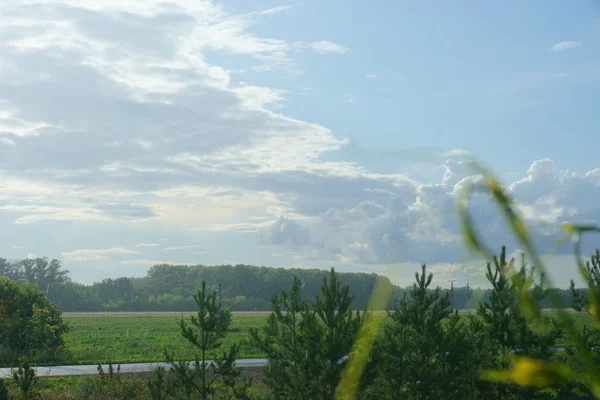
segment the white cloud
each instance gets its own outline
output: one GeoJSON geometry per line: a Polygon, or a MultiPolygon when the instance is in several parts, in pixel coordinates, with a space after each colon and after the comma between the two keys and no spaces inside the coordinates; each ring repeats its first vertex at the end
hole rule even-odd
{"type": "Polygon", "coordinates": [[[350,48],[340,45],[330,41],[316,41],[318,42],[313,42],[306,44],[310,49],[319,54],[344,54],[350,51],[350,48]]]}
{"type": "Polygon", "coordinates": [[[62,252],[61,254],[65,259],[67,261],[83,262],[92,261],[96,261],[106,259],[106,255],[117,254],[139,254],[139,252],[121,247],[112,247],[114,248],[102,249],[83,249],[75,250],[68,252],[62,252]]]}
{"type": "Polygon", "coordinates": [[[560,52],[571,49],[579,47],[583,46],[582,45],[582,43],[578,41],[562,41],[553,45],[550,49],[555,52],[560,52]]]}
{"type": "Polygon", "coordinates": [[[137,248],[142,247],[160,247],[160,244],[156,243],[140,243],[135,246],[133,246],[137,248]]]}
{"type": "Polygon", "coordinates": [[[147,150],[151,149],[153,146],[152,142],[145,140],[139,140],[135,142],[142,148],[142,149],[147,150]]]}
{"type": "Polygon", "coordinates": [[[9,145],[15,145],[15,142],[12,140],[8,138],[2,137],[0,137],[0,144],[9,145]]]}
{"type": "Polygon", "coordinates": [[[467,157],[471,155],[472,154],[468,151],[463,149],[452,149],[440,153],[439,156],[444,157],[467,157]]]}
{"type": "MultiPolygon", "coordinates": [[[[14,110],[6,109],[1,111],[0,112],[0,135],[5,135],[10,134],[18,137],[31,136],[36,136],[48,131],[64,129],[59,126],[43,122],[36,122],[30,121],[19,116],[19,113],[14,110]]],[[[4,143],[13,144],[15,143],[7,138],[1,138],[4,143]]],[[[6,106],[6,102],[0,102],[0,105],[6,106]]]]}
{"type": "Polygon", "coordinates": [[[202,247],[199,245],[183,245],[185,246],[182,246],[168,247],[163,250],[169,251],[180,250],[202,247]]]}
{"type": "MultiPolygon", "coordinates": [[[[382,191],[363,190],[365,194],[381,196],[346,208],[331,208],[307,221],[291,219],[279,220],[270,227],[264,229],[262,237],[276,244],[285,244],[306,254],[307,259],[326,260],[367,265],[412,262],[443,263],[469,259],[464,252],[460,226],[455,210],[457,193],[468,181],[476,181],[477,177],[468,175],[467,162],[448,160],[442,184],[417,184],[414,188],[414,196],[393,194],[382,191]]],[[[517,208],[527,220],[542,251],[549,251],[562,223],[568,221],[588,222],[600,219],[599,210],[593,200],[600,192],[600,172],[593,170],[583,175],[573,174],[557,170],[551,160],[541,160],[533,163],[529,169],[526,177],[509,185],[506,190],[518,201],[517,208]],[[591,201],[582,201],[583,196],[591,201]]],[[[512,237],[503,226],[501,217],[493,204],[482,196],[473,198],[472,210],[475,221],[487,241],[498,248],[502,244],[512,245],[512,237]]]]}
{"type": "Polygon", "coordinates": [[[134,260],[127,260],[119,261],[119,264],[130,265],[139,265],[149,267],[156,265],[168,264],[173,265],[195,265],[198,263],[179,262],[177,261],[161,260],[139,259],[134,260]]]}
{"type": "Polygon", "coordinates": [[[379,76],[378,75],[373,73],[370,73],[366,74],[366,77],[370,79],[375,79],[379,76]]]}

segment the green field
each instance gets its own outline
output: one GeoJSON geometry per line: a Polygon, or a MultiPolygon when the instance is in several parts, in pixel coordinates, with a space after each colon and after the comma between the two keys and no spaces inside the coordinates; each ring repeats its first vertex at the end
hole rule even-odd
{"type": "MultiPolygon", "coordinates": [[[[58,359],[39,360],[43,364],[79,364],[148,362],[165,361],[164,350],[166,349],[174,353],[177,359],[193,359],[196,354],[194,348],[180,336],[178,324],[181,316],[173,313],[148,315],[135,313],[109,314],[82,313],[74,315],[63,316],[71,329],[65,337],[66,346],[69,350],[68,354],[58,359]]],[[[222,342],[225,348],[246,338],[251,327],[260,327],[266,323],[266,313],[233,314],[231,331],[222,342]]],[[[576,327],[580,329],[593,320],[587,313],[570,313],[576,327]]],[[[261,357],[262,355],[249,345],[245,344],[241,348],[240,358],[248,358],[261,357]]],[[[562,342],[558,345],[569,345],[562,342]]],[[[185,316],[187,322],[190,316],[185,316]]]]}
{"type": "MultiPolygon", "coordinates": [[[[151,362],[165,360],[164,351],[166,349],[173,353],[177,359],[193,359],[196,353],[193,347],[181,337],[178,325],[180,318],[172,314],[160,316],[137,315],[117,316],[95,316],[83,314],[82,316],[64,316],[70,330],[65,337],[65,343],[70,353],[68,362],[81,364],[151,362]]],[[[266,315],[233,315],[231,331],[222,342],[225,348],[246,338],[251,327],[260,327],[266,322],[266,315]]],[[[241,350],[240,358],[251,358],[260,356],[255,350],[245,344],[241,350]]],[[[184,318],[189,322],[189,316],[184,318]]]]}

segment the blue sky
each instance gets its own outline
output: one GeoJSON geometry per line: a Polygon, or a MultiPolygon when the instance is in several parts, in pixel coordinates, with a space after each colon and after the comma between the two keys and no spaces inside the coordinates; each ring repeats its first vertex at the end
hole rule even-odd
{"type": "MultiPolygon", "coordinates": [[[[559,226],[566,221],[594,222],[599,220],[600,171],[596,155],[600,117],[600,8],[596,2],[504,2],[500,4],[464,2],[410,2],[352,3],[337,1],[245,1],[21,0],[0,4],[0,189],[0,253],[9,259],[34,255],[60,258],[76,280],[90,282],[110,276],[142,276],[152,263],[242,263],[289,267],[310,267],[385,273],[400,285],[408,282],[422,261],[431,265],[438,283],[481,279],[481,267],[464,250],[453,210],[459,189],[474,178],[464,162],[472,156],[490,165],[506,186],[539,239],[542,251],[548,251],[559,226]]],[[[495,247],[512,243],[493,206],[482,200],[475,218],[495,247]]],[[[564,248],[552,262],[562,286],[575,272],[564,248]]]]}

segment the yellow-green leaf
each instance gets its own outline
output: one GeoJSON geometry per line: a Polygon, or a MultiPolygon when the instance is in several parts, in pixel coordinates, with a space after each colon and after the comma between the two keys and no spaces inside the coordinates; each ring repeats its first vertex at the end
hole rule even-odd
{"type": "Polygon", "coordinates": [[[538,388],[542,388],[563,383],[574,377],[574,373],[568,366],[559,364],[550,364],[527,357],[514,357],[512,368],[506,371],[485,371],[482,375],[482,379],[495,382],[509,382],[523,387],[538,388]]]}

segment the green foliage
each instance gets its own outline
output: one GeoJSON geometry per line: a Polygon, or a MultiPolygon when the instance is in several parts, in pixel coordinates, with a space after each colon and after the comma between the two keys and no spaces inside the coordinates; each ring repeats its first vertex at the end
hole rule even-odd
{"type": "Polygon", "coordinates": [[[12,376],[22,395],[24,400],[28,400],[31,396],[32,392],[38,381],[35,370],[34,370],[27,361],[21,366],[19,366],[17,370],[12,372],[12,376]]]}
{"type": "Polygon", "coordinates": [[[239,376],[240,372],[235,366],[239,346],[234,345],[228,350],[221,352],[214,362],[207,363],[207,350],[219,348],[221,339],[226,335],[232,320],[231,313],[228,307],[222,305],[221,301],[217,299],[216,291],[208,293],[206,287],[206,282],[203,281],[200,289],[194,297],[198,308],[197,315],[190,318],[191,326],[187,325],[182,318],[180,322],[181,335],[200,352],[200,358],[195,360],[193,369],[187,362],[176,362],[171,355],[167,355],[172,364],[171,371],[178,379],[186,390],[186,398],[190,399],[194,391],[199,392],[202,400],[207,400],[218,384],[226,384],[235,388],[235,378],[239,376]]]}
{"type": "MultiPolygon", "coordinates": [[[[168,349],[176,360],[193,360],[196,348],[181,336],[179,324],[181,313],[174,313],[169,315],[150,316],[146,315],[112,316],[79,315],[63,317],[69,326],[69,332],[64,336],[65,346],[70,350],[65,359],[46,359],[45,364],[77,363],[82,364],[108,363],[110,361],[123,363],[130,362],[147,362],[164,361],[164,348],[168,349]]],[[[251,327],[259,327],[267,320],[265,315],[233,315],[230,329],[226,336],[220,339],[220,349],[227,349],[245,339],[251,327]]],[[[249,346],[239,346],[238,357],[244,358],[259,357],[257,350],[249,346]]],[[[214,359],[218,354],[215,348],[206,352],[209,359],[214,359]]]]}
{"type": "MultiPolygon", "coordinates": [[[[16,357],[27,355],[33,355],[41,351],[46,351],[58,349],[63,345],[63,334],[67,331],[67,327],[63,321],[61,315],[55,304],[49,301],[43,292],[27,283],[21,284],[15,281],[11,281],[4,277],[0,277],[0,346],[9,350],[0,353],[1,354],[12,354],[16,357]]],[[[9,363],[16,361],[10,359],[0,360],[0,364],[9,363]]]]}
{"type": "Polygon", "coordinates": [[[297,277],[293,278],[292,286],[289,293],[283,291],[272,298],[272,312],[265,327],[261,330],[255,329],[251,332],[253,343],[266,354],[270,364],[264,370],[264,382],[272,391],[275,399],[334,399],[340,378],[361,322],[361,315],[353,313],[351,306],[353,298],[347,286],[342,287],[335,270],[331,269],[329,279],[324,278],[321,287],[321,294],[316,296],[315,301],[311,306],[301,294],[302,281],[297,277]]]}
{"type": "Polygon", "coordinates": [[[471,317],[462,317],[451,309],[449,293],[442,294],[439,288],[429,289],[433,278],[433,274],[428,274],[424,264],[420,273],[416,273],[416,281],[408,292],[389,314],[389,321],[383,325],[383,330],[375,347],[367,376],[372,382],[371,387],[365,391],[365,397],[369,398],[444,399],[477,399],[482,397],[475,378],[479,368],[492,357],[490,344],[479,320],[471,317]]]}
{"type": "MultiPolygon", "coordinates": [[[[569,365],[552,364],[526,357],[513,358],[513,368],[509,371],[488,371],[482,376],[489,380],[511,382],[523,387],[535,387],[539,388],[568,383],[584,384],[596,398],[600,398],[600,371],[582,337],[575,327],[572,319],[561,307],[560,298],[552,291],[547,291],[553,306],[557,308],[558,321],[575,347],[585,369],[576,375],[569,365]]],[[[522,219],[516,211],[511,200],[490,172],[476,165],[478,172],[484,177],[481,181],[466,186],[464,194],[459,204],[459,211],[467,243],[473,250],[483,254],[490,254],[474,227],[468,209],[470,196],[476,191],[483,189],[493,198],[512,231],[536,267],[541,280],[547,280],[548,286],[552,286],[546,274],[545,264],[538,254],[522,219]]],[[[600,289],[595,283],[592,269],[582,263],[580,252],[581,235],[591,232],[600,233],[600,228],[593,226],[566,225],[563,230],[567,235],[571,235],[574,243],[575,258],[581,274],[588,284],[589,312],[598,322],[600,309],[600,289]]],[[[517,273],[513,275],[513,285],[515,289],[519,309],[524,317],[523,324],[539,323],[542,318],[536,302],[536,290],[532,290],[533,282],[533,270],[529,276],[517,273]]],[[[576,298],[575,304],[579,307],[583,307],[582,302],[576,298]]],[[[559,246],[567,237],[559,239],[559,246]]],[[[521,343],[522,351],[526,349],[521,343]]]]}
{"type": "Polygon", "coordinates": [[[0,379],[0,400],[9,400],[8,390],[7,385],[3,379],[0,379]]]}
{"type": "MultiPolygon", "coordinates": [[[[480,303],[478,310],[478,314],[488,327],[489,334],[496,342],[503,355],[511,351],[517,354],[528,355],[547,356],[550,347],[554,345],[554,339],[559,335],[551,329],[545,334],[536,331],[527,323],[527,319],[519,306],[519,298],[522,282],[533,281],[533,270],[528,272],[526,260],[522,256],[520,269],[515,271],[514,266],[515,262],[514,258],[507,261],[506,256],[506,247],[503,246],[499,258],[494,255],[493,260],[494,269],[488,262],[486,277],[493,287],[488,301],[480,303]]],[[[535,313],[539,312],[539,304],[547,292],[541,284],[533,284],[526,290],[531,310],[535,313]]],[[[553,321],[538,321],[547,324],[550,328],[554,328],[553,321]]]]}
{"type": "Polygon", "coordinates": [[[154,372],[152,376],[148,379],[147,385],[151,395],[151,400],[165,400],[167,397],[167,393],[168,389],[167,385],[166,372],[164,367],[158,367],[154,372]]]}

